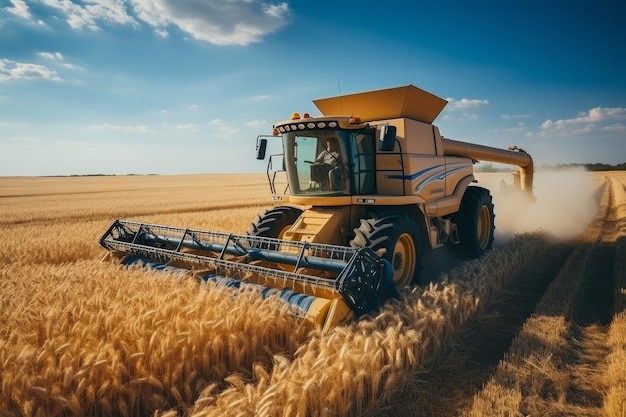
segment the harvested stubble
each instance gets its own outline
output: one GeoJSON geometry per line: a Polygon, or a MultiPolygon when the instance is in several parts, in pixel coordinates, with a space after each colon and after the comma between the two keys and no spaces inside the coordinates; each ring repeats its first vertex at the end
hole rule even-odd
{"type": "MultiPolygon", "coordinates": [[[[626,306],[622,305],[622,309],[614,318],[611,324],[608,335],[607,346],[610,352],[607,357],[607,366],[606,377],[609,386],[604,399],[604,411],[608,417],[622,417],[626,415],[626,306]]],[[[623,276],[626,277],[626,269],[623,269],[623,276]]],[[[622,286],[626,287],[626,281],[622,286]]],[[[626,246],[623,252],[626,253],[626,246]]]]}
{"type": "Polygon", "coordinates": [[[229,379],[230,388],[220,393],[210,392],[189,412],[190,416],[228,416],[233,415],[288,416],[335,416],[360,415],[383,401],[406,382],[433,353],[464,323],[489,301],[507,282],[513,271],[536,256],[545,246],[545,241],[541,235],[529,235],[514,240],[478,261],[471,262],[456,270],[443,283],[434,283],[425,288],[405,291],[401,300],[390,301],[384,305],[378,315],[363,318],[349,326],[339,327],[327,334],[313,333],[310,341],[296,352],[293,361],[278,355],[274,356],[274,364],[271,371],[257,366],[254,381],[249,381],[235,377],[229,379]]]}
{"type": "Polygon", "coordinates": [[[616,243],[615,284],[616,299],[615,304],[615,313],[608,332],[607,345],[608,349],[606,377],[609,386],[604,401],[604,411],[608,417],[626,417],[626,172],[620,177],[616,178],[618,182],[616,190],[621,188],[622,192],[616,192],[616,217],[615,232],[619,234],[616,243]]]}
{"type": "Polygon", "coordinates": [[[18,268],[9,265],[0,270],[0,320],[3,324],[0,330],[0,363],[2,367],[2,391],[0,395],[0,409],[11,415],[36,416],[70,415],[74,416],[147,415],[161,409],[185,410],[192,406],[196,397],[212,383],[224,384],[223,379],[234,372],[249,373],[254,363],[271,363],[271,352],[293,352],[306,338],[308,327],[292,316],[279,300],[263,300],[251,291],[242,291],[234,298],[230,289],[215,287],[212,283],[200,285],[191,279],[181,282],[173,277],[138,269],[120,270],[119,266],[82,261],[74,265],[33,266],[29,276],[20,275],[18,268]],[[90,279],[78,278],[71,272],[77,267],[83,269],[90,279]]]}
{"type": "MultiPolygon", "coordinates": [[[[462,412],[464,416],[556,415],[625,417],[626,412],[626,321],[624,297],[619,297],[626,284],[626,270],[624,260],[626,256],[626,189],[622,177],[614,175],[606,179],[605,191],[601,203],[600,214],[607,213],[607,218],[599,217],[582,238],[584,243],[580,245],[545,292],[532,317],[527,320],[492,377],[481,391],[476,394],[470,407],[462,412]],[[579,294],[584,291],[584,270],[600,266],[593,259],[593,244],[606,245],[615,243],[615,262],[613,271],[616,295],[615,314],[608,328],[596,324],[586,325],[577,323],[575,311],[579,294]]],[[[610,276],[595,273],[594,280],[611,280],[610,276]]]]}

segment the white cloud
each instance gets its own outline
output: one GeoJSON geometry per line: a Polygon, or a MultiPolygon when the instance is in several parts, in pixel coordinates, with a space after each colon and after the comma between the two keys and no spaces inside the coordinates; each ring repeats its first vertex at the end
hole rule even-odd
{"type": "Polygon", "coordinates": [[[581,112],[574,117],[567,119],[561,119],[554,121],[548,119],[541,124],[541,132],[537,135],[542,136],[558,136],[562,137],[566,136],[583,135],[588,134],[596,130],[608,132],[621,132],[624,128],[624,124],[620,123],[606,124],[610,121],[622,120],[626,120],[626,108],[610,108],[596,107],[585,112],[581,112]]]}
{"type": "Polygon", "coordinates": [[[99,31],[100,27],[97,21],[102,21],[124,25],[129,25],[138,26],[137,21],[127,13],[125,0],[88,0],[84,6],[67,0],[41,0],[44,4],[58,11],[64,15],[68,24],[75,29],[80,29],[87,28],[94,31],[99,31]]]}
{"type": "Polygon", "coordinates": [[[60,64],[61,67],[72,70],[83,70],[83,68],[70,63],[65,62],[60,64]]]}
{"type": "Polygon", "coordinates": [[[448,102],[445,109],[449,111],[467,111],[476,110],[484,107],[489,104],[488,100],[472,99],[463,98],[459,100],[455,100],[454,98],[445,98],[448,102]]]}
{"type": "Polygon", "coordinates": [[[190,35],[195,39],[219,45],[244,45],[260,41],[262,37],[277,30],[286,25],[290,10],[286,3],[270,4],[257,0],[234,0],[226,1],[212,0],[130,0],[138,17],[145,22],[158,29],[163,30],[171,25],[176,27],[190,35]]]}
{"type": "Polygon", "coordinates": [[[254,128],[265,127],[269,125],[270,125],[270,123],[264,120],[260,120],[256,119],[245,123],[246,126],[254,128]]]}
{"type": "Polygon", "coordinates": [[[276,4],[272,4],[264,6],[265,12],[268,16],[280,18],[284,16],[289,13],[289,8],[287,4],[283,2],[284,3],[276,4]]]}
{"type": "Polygon", "coordinates": [[[273,98],[273,96],[269,95],[256,95],[258,96],[253,96],[249,98],[253,100],[263,101],[268,100],[273,98]]]}
{"type": "Polygon", "coordinates": [[[26,4],[25,0],[10,0],[12,7],[7,7],[3,8],[3,10],[25,19],[30,19],[32,16],[27,5],[26,4]]]}
{"type": "Polygon", "coordinates": [[[211,121],[207,122],[207,124],[215,126],[219,126],[224,124],[224,121],[220,119],[216,118],[217,119],[212,119],[211,121]]]}
{"type": "Polygon", "coordinates": [[[61,67],[72,70],[83,70],[83,68],[70,63],[66,62],[65,57],[59,52],[38,52],[38,55],[41,57],[54,62],[61,67]]]}
{"type": "Polygon", "coordinates": [[[165,39],[169,38],[169,32],[166,31],[168,30],[160,29],[156,29],[153,31],[155,34],[155,35],[161,38],[165,39]]]}
{"type": "Polygon", "coordinates": [[[527,118],[531,116],[528,114],[512,115],[508,115],[504,114],[500,117],[504,120],[517,119],[523,118],[527,118]]]}
{"type": "Polygon", "coordinates": [[[38,52],[38,55],[44,58],[52,60],[63,61],[64,59],[63,55],[59,52],[38,52]]]}
{"type": "Polygon", "coordinates": [[[17,128],[28,127],[28,125],[24,123],[0,121],[0,127],[11,128],[17,128]]]}
{"type": "Polygon", "coordinates": [[[575,117],[568,119],[562,119],[555,121],[549,119],[542,123],[541,127],[545,130],[552,129],[563,129],[569,126],[576,126],[585,123],[595,123],[604,121],[610,119],[626,120],[626,108],[607,108],[595,107],[586,112],[581,112],[575,117]]]}
{"type": "Polygon", "coordinates": [[[143,125],[113,125],[104,123],[106,124],[92,125],[86,126],[86,130],[95,130],[112,131],[128,133],[152,133],[153,131],[149,126],[143,125]]]}
{"type": "Polygon", "coordinates": [[[190,123],[187,124],[181,124],[173,126],[176,130],[185,131],[189,131],[194,132],[199,130],[201,125],[190,123]]]}
{"type": "MultiPolygon", "coordinates": [[[[42,3],[58,12],[72,28],[100,31],[102,23],[107,23],[139,27],[140,21],[150,26],[157,37],[168,38],[170,27],[175,27],[197,40],[219,45],[245,45],[256,42],[260,42],[263,37],[278,30],[287,24],[291,11],[286,2],[272,3],[260,0],[86,0],[81,3],[65,0],[38,0],[42,3]]],[[[12,0],[13,7],[5,9],[26,18],[32,18],[29,12],[26,0],[12,0]]]]}
{"type": "Polygon", "coordinates": [[[0,59],[0,82],[14,80],[34,80],[41,79],[53,81],[63,81],[56,71],[52,70],[45,66],[36,64],[19,62],[7,59],[0,59]]]}
{"type": "Polygon", "coordinates": [[[211,132],[221,136],[233,136],[239,133],[239,129],[236,124],[230,124],[220,119],[214,119],[206,123],[210,126],[216,128],[211,132]]]}
{"type": "Polygon", "coordinates": [[[492,129],[492,132],[497,133],[505,133],[509,134],[514,133],[523,133],[528,131],[528,127],[523,123],[518,123],[517,125],[513,127],[492,129]]]}
{"type": "Polygon", "coordinates": [[[609,132],[614,132],[612,133],[619,132],[626,132],[626,125],[621,123],[615,123],[617,124],[612,124],[604,127],[600,129],[609,132]]]}

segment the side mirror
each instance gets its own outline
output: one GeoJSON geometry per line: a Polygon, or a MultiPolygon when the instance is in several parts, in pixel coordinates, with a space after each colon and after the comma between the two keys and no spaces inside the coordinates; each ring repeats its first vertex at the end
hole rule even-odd
{"type": "Polygon", "coordinates": [[[397,129],[395,126],[385,125],[381,127],[379,142],[379,151],[385,151],[389,152],[394,150],[397,129]]]}
{"type": "Polygon", "coordinates": [[[267,146],[267,139],[265,138],[259,138],[261,137],[257,138],[256,151],[256,159],[259,160],[264,160],[265,158],[267,146]]]}

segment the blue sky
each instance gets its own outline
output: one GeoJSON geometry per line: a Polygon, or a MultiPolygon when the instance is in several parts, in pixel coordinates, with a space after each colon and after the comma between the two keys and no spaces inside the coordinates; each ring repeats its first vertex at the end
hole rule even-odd
{"type": "Polygon", "coordinates": [[[626,163],[626,2],[620,0],[570,1],[394,1],[380,2],[348,1],[168,0],[0,0],[0,175],[169,174],[264,171],[266,163],[254,160],[255,136],[271,133],[271,123],[288,118],[294,110],[319,115],[311,99],[412,84],[450,101],[435,123],[445,137],[499,147],[515,144],[529,151],[538,165],[577,162],[626,163]]]}

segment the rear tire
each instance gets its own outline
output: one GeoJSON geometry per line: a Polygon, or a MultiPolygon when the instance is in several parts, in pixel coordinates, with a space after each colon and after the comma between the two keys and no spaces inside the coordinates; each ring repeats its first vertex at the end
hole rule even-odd
{"type": "Polygon", "coordinates": [[[495,222],[494,207],[489,190],[479,187],[468,187],[462,199],[459,211],[451,218],[457,227],[460,242],[458,246],[463,255],[472,258],[476,258],[481,256],[492,248],[494,238],[495,222]]]}
{"type": "Polygon", "coordinates": [[[351,247],[368,247],[391,263],[393,270],[393,284],[398,289],[419,282],[423,252],[419,227],[415,219],[408,212],[385,212],[378,216],[367,219],[362,219],[359,227],[354,229],[355,236],[350,242],[351,247]]]}
{"type": "Polygon", "coordinates": [[[282,238],[284,234],[296,221],[303,211],[295,207],[279,206],[268,210],[263,215],[259,215],[257,220],[252,223],[251,226],[247,232],[248,235],[255,236],[275,238],[282,238]]]}

